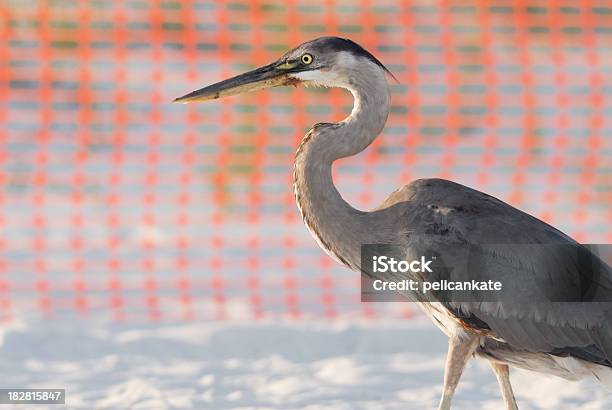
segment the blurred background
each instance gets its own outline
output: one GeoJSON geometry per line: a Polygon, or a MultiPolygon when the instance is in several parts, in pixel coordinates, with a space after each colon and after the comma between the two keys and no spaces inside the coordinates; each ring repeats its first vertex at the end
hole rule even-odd
{"type": "Polygon", "coordinates": [[[186,1],[94,0],[86,2],[3,0],[0,7],[0,316],[6,320],[24,317],[65,318],[69,315],[105,317],[127,323],[158,321],[285,317],[295,318],[374,317],[390,314],[412,318],[413,306],[359,304],[359,277],[326,257],[306,231],[294,203],[291,178],[293,154],[303,134],[316,122],[340,120],[349,113],[353,103],[347,91],[285,88],[191,106],[171,104],[172,99],[200,87],[273,60],[301,42],[326,34],[348,37],[364,46],[388,66],[400,83],[391,85],[393,108],[385,131],[367,152],[336,164],[335,180],[346,200],[364,210],[375,206],[394,189],[419,177],[445,177],[491,194],[554,225],[583,243],[612,242],[612,7],[608,1],[477,1],[186,1]]]}

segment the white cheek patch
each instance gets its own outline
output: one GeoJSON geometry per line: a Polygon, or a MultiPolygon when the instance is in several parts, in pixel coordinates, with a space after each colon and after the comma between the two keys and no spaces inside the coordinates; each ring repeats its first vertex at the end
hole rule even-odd
{"type": "Polygon", "coordinates": [[[342,87],[343,83],[337,74],[332,71],[314,70],[310,71],[307,71],[295,73],[290,74],[290,76],[305,82],[305,86],[311,85],[315,86],[332,87],[342,87]]]}
{"type": "Polygon", "coordinates": [[[306,71],[294,73],[290,74],[291,76],[299,79],[305,81],[319,81],[323,79],[324,75],[322,71],[320,70],[315,70],[311,71],[306,71]]]}

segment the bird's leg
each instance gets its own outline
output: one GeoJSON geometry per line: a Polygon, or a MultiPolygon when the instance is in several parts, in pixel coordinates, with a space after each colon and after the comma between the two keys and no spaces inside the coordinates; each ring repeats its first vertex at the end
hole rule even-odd
{"type": "Polygon", "coordinates": [[[443,394],[439,406],[439,410],[449,410],[450,408],[453,395],[466,364],[469,359],[475,351],[478,345],[478,336],[463,334],[459,336],[452,336],[449,341],[449,346],[445,368],[443,394]]]}
{"type": "Polygon", "coordinates": [[[519,410],[514,395],[510,381],[509,374],[509,365],[491,361],[489,361],[495,375],[498,381],[503,399],[507,410],[519,410]]]}

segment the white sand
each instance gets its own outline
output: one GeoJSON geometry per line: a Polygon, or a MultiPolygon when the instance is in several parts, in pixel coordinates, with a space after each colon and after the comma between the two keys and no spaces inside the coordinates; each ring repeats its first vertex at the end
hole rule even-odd
{"type": "MultiPolygon", "coordinates": [[[[228,409],[435,409],[441,387],[446,343],[445,336],[425,319],[390,322],[308,321],[293,322],[278,320],[269,323],[229,322],[203,322],[133,326],[74,319],[63,321],[40,321],[14,324],[3,330],[0,351],[0,378],[2,386],[20,388],[33,387],[66,388],[69,408],[103,408],[164,409],[169,408],[228,409]]],[[[521,409],[612,409],[612,398],[595,381],[569,382],[557,378],[515,370],[512,376],[521,409]]],[[[473,361],[462,378],[455,401],[455,409],[500,409],[502,405],[494,377],[484,362],[473,361]]]]}

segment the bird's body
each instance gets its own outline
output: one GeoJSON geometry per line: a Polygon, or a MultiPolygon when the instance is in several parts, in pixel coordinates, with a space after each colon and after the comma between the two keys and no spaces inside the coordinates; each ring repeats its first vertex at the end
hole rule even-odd
{"type": "Polygon", "coordinates": [[[423,310],[450,339],[441,409],[450,408],[450,401],[466,362],[473,354],[488,359],[498,379],[507,408],[517,408],[508,377],[508,365],[574,379],[592,375],[612,386],[612,270],[602,261],[596,274],[585,272],[579,260],[565,251],[568,247],[589,253],[571,238],[547,224],[489,195],[450,181],[439,179],[417,180],[393,192],[380,206],[370,211],[357,210],[344,200],[333,184],[331,164],[338,159],[354,155],[366,149],[382,130],[390,110],[390,95],[384,66],[369,53],[351,41],[330,37],[307,42],[287,53],[276,63],[189,94],[177,101],[188,102],[209,99],[242,91],[303,82],[307,84],[347,88],[356,99],[351,114],[342,122],[317,124],[305,136],[296,153],[294,173],[294,188],[296,200],[305,224],[322,248],[337,261],[356,271],[361,271],[361,244],[393,244],[417,254],[425,248],[435,248],[441,256],[458,246],[496,245],[495,249],[478,255],[478,268],[473,270],[458,268],[445,272],[445,279],[470,276],[483,280],[504,280],[517,297],[511,300],[477,302],[428,299],[419,301],[423,310]],[[552,245],[551,251],[543,252],[542,245],[552,245]],[[568,300],[558,304],[553,300],[568,300]]]}
{"type": "MultiPolygon", "coordinates": [[[[557,306],[550,306],[550,310],[566,313],[560,317],[537,317],[537,311],[513,311],[506,306],[507,311],[487,310],[487,304],[471,310],[467,309],[462,312],[447,303],[419,303],[422,309],[447,336],[452,337],[467,329],[479,335],[479,345],[475,352],[479,356],[525,369],[551,374],[571,380],[576,380],[589,376],[599,377],[612,389],[612,365],[603,348],[597,348],[594,344],[585,342],[586,346],[573,345],[571,340],[587,323],[579,317],[585,308],[593,307],[598,303],[561,303],[557,306]],[[518,336],[518,330],[528,333],[528,340],[524,341],[518,336]],[[573,332],[564,339],[560,332],[573,332]],[[546,336],[550,331],[554,335],[549,342],[546,336]],[[498,321],[506,325],[493,328],[498,321]],[[509,344],[505,339],[515,339],[509,344]],[[483,320],[486,311],[487,320],[483,320]],[[536,345],[533,339],[539,339],[536,345]],[[512,326],[507,325],[512,320],[512,326]]],[[[541,221],[495,198],[457,183],[440,179],[422,179],[413,182],[390,195],[379,209],[397,206],[408,211],[398,222],[407,221],[408,226],[415,226],[411,219],[416,218],[426,227],[424,233],[429,240],[432,234],[449,238],[447,246],[464,241],[471,243],[522,244],[566,244],[577,245],[571,238],[541,221]]],[[[486,277],[499,278],[499,271],[484,271],[486,277]]],[[[529,255],[508,255],[508,257],[518,259],[529,255]]],[[[528,301],[528,297],[517,295],[521,299],[528,301]]],[[[495,302],[488,302],[490,306],[495,307],[495,302]]]]}

